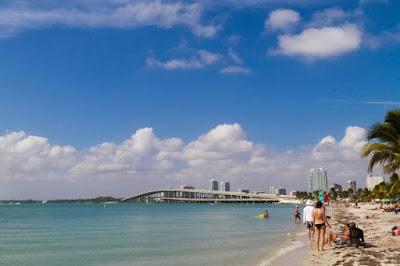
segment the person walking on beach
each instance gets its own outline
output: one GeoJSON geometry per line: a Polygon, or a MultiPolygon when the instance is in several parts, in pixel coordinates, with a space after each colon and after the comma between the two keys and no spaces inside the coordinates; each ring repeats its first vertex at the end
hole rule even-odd
{"type": "Polygon", "coordinates": [[[306,202],[306,206],[303,210],[303,224],[305,225],[308,232],[308,235],[310,247],[312,247],[312,241],[314,234],[314,229],[313,222],[312,211],[314,210],[313,203],[311,200],[307,200],[306,202]]]}
{"type": "Polygon", "coordinates": [[[298,205],[295,206],[294,215],[294,220],[296,224],[302,223],[301,222],[300,212],[299,210],[298,205]]]}
{"type": "Polygon", "coordinates": [[[324,241],[325,243],[325,237],[326,227],[327,225],[330,229],[332,227],[331,226],[327,220],[323,206],[323,203],[319,200],[316,204],[315,208],[312,212],[313,224],[314,224],[317,235],[317,250],[319,251],[323,251],[324,241]],[[322,241],[320,241],[321,239],[321,235],[322,237],[322,241]]]}

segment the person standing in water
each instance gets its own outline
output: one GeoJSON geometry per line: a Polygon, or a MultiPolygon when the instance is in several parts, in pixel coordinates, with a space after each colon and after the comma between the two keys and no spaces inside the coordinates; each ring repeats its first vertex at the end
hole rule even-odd
{"type": "Polygon", "coordinates": [[[319,251],[323,251],[323,246],[325,241],[325,237],[326,227],[327,225],[330,229],[332,227],[331,226],[327,220],[326,216],[325,215],[325,209],[321,207],[323,207],[323,203],[319,200],[316,205],[314,210],[312,212],[313,222],[317,235],[317,250],[319,251]],[[321,239],[321,234],[322,236],[322,241],[320,241],[321,239]]]}
{"type": "Polygon", "coordinates": [[[312,247],[312,240],[315,232],[314,229],[313,222],[312,211],[314,210],[313,203],[309,198],[306,202],[306,206],[303,210],[303,224],[305,225],[308,232],[308,235],[310,247],[312,247]]]}
{"type": "Polygon", "coordinates": [[[301,222],[300,212],[298,206],[298,205],[296,205],[294,212],[294,220],[296,224],[302,223],[301,222]]]}

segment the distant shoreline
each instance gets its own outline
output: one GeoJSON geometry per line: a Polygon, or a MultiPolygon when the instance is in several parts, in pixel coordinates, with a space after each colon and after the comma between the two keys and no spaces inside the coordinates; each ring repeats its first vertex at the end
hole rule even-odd
{"type": "Polygon", "coordinates": [[[103,196],[105,197],[101,197],[82,199],[64,199],[44,200],[35,200],[31,199],[19,200],[0,200],[0,204],[18,203],[25,204],[33,204],[54,203],[95,203],[116,202],[121,202],[119,201],[123,198],[117,198],[109,196],[103,196]]]}

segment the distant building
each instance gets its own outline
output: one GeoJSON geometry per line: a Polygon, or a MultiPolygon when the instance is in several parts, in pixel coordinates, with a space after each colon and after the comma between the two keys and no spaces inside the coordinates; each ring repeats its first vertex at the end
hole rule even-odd
{"type": "Polygon", "coordinates": [[[270,194],[277,195],[286,195],[286,189],[284,188],[273,186],[271,186],[270,189],[270,194]]]}
{"type": "Polygon", "coordinates": [[[368,190],[370,190],[370,191],[374,189],[376,185],[381,184],[379,183],[385,182],[384,176],[378,176],[368,175],[366,178],[366,182],[368,190]]]}
{"type": "Polygon", "coordinates": [[[310,171],[308,186],[309,192],[319,191],[320,190],[324,191],[328,191],[328,186],[327,173],[326,169],[322,168],[312,168],[310,171]]]}
{"type": "Polygon", "coordinates": [[[195,187],[190,185],[184,184],[186,185],[183,185],[179,188],[184,189],[195,189],[195,187]]]}
{"type": "Polygon", "coordinates": [[[230,182],[222,181],[220,183],[220,190],[223,191],[230,191],[230,182]]]}
{"type": "Polygon", "coordinates": [[[278,187],[272,186],[271,185],[269,192],[269,194],[276,195],[278,195],[278,187]]]}
{"type": "Polygon", "coordinates": [[[245,193],[250,193],[250,190],[248,189],[238,189],[238,192],[245,193]]]}
{"type": "Polygon", "coordinates": [[[341,193],[342,191],[342,186],[340,184],[334,183],[332,186],[332,187],[335,191],[337,193],[341,193]]]}
{"type": "Polygon", "coordinates": [[[214,179],[212,179],[211,181],[210,179],[211,190],[214,191],[218,191],[219,189],[218,185],[218,181],[214,179]]]}
{"type": "Polygon", "coordinates": [[[297,191],[291,191],[289,194],[289,196],[293,197],[296,196],[297,191]]]}
{"type": "Polygon", "coordinates": [[[356,182],[357,181],[349,180],[347,181],[348,187],[348,189],[353,189],[351,190],[355,193],[357,191],[356,182]]]}

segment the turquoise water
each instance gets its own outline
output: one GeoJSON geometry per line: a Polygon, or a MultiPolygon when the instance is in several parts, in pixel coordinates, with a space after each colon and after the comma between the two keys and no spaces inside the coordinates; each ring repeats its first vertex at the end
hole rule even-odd
{"type": "Polygon", "coordinates": [[[180,204],[111,204],[107,205],[95,204],[22,204],[18,206],[6,205],[0,206],[0,265],[172,265],[255,265],[261,261],[266,252],[281,243],[288,232],[294,228],[292,217],[293,205],[224,205],[180,204]],[[257,214],[267,208],[271,216],[268,220],[257,219],[257,214]]]}

